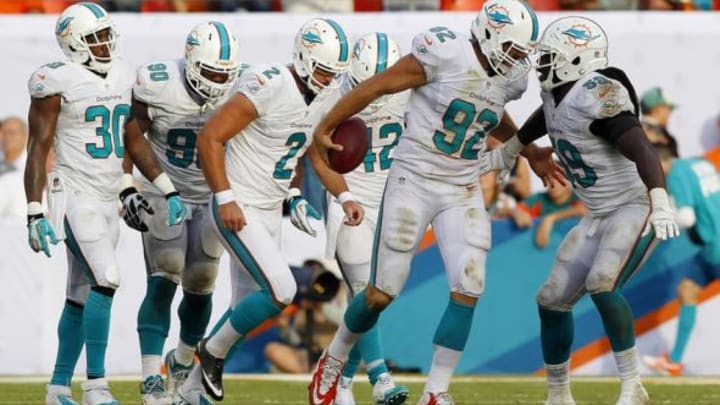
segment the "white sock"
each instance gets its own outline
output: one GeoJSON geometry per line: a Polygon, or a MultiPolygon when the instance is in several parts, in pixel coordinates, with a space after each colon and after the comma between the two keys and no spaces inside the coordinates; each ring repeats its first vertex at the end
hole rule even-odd
{"type": "Polygon", "coordinates": [[[142,355],[141,361],[142,365],[142,376],[143,380],[147,379],[148,377],[156,375],[160,375],[161,368],[161,364],[162,360],[160,355],[142,355]]]}
{"type": "Polygon", "coordinates": [[[560,364],[545,364],[547,375],[547,383],[548,387],[552,388],[569,387],[570,383],[570,360],[560,364]]]}
{"type": "Polygon", "coordinates": [[[621,352],[614,352],[614,354],[620,378],[622,382],[639,379],[638,365],[636,349],[634,346],[621,352]]]}
{"type": "Polygon", "coordinates": [[[354,333],[349,330],[345,324],[344,319],[340,324],[340,325],[333,339],[328,347],[327,352],[328,355],[343,362],[347,361],[350,352],[357,341],[361,338],[362,334],[354,333]]]}
{"type": "Polygon", "coordinates": [[[437,393],[448,392],[450,381],[454,371],[460,359],[462,352],[435,345],[433,358],[425,387],[424,392],[437,393]]]}
{"type": "Polygon", "coordinates": [[[224,359],[230,349],[243,335],[235,330],[230,322],[226,321],[217,332],[217,333],[208,340],[206,344],[206,347],[209,353],[215,357],[224,359]]]}
{"type": "Polygon", "coordinates": [[[188,366],[193,364],[195,348],[196,347],[188,345],[181,340],[179,340],[174,356],[176,362],[184,366],[188,366]]]}

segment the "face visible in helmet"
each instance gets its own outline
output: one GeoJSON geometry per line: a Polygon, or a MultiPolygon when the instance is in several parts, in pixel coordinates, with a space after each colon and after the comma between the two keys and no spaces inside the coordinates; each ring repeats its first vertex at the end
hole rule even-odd
{"type": "Polygon", "coordinates": [[[319,83],[324,87],[328,87],[332,82],[338,75],[338,73],[326,70],[321,67],[316,67],[312,75],[313,76],[313,80],[319,83]]]}
{"type": "Polygon", "coordinates": [[[92,34],[86,35],[84,38],[92,55],[97,59],[101,61],[111,59],[112,52],[111,48],[112,36],[111,28],[109,27],[92,34]]]}

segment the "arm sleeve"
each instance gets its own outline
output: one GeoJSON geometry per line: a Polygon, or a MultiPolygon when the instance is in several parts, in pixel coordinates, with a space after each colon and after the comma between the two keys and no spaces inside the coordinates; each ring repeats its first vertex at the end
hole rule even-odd
{"type": "Polygon", "coordinates": [[[527,145],[546,134],[547,132],[544,112],[542,105],[537,108],[525,122],[519,130],[517,135],[522,144],[527,145]]]}
{"type": "Polygon", "coordinates": [[[665,189],[665,180],[659,157],[653,146],[649,142],[643,130],[639,126],[635,126],[619,135],[613,144],[625,157],[635,162],[637,170],[643,182],[649,190],[660,187],[665,189]]]}
{"type": "Polygon", "coordinates": [[[602,138],[611,143],[615,143],[620,136],[631,129],[635,127],[642,129],[642,125],[636,116],[631,112],[626,110],[619,113],[619,114],[609,118],[599,119],[594,120],[590,125],[590,130],[594,135],[602,138]]]}

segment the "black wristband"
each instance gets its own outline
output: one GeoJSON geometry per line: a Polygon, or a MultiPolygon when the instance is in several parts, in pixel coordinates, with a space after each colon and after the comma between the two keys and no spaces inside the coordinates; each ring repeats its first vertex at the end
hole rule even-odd
{"type": "Polygon", "coordinates": [[[134,187],[129,187],[125,189],[121,191],[121,192],[119,195],[120,200],[123,201],[124,201],[125,198],[130,195],[138,192],[136,188],[134,187]]]}

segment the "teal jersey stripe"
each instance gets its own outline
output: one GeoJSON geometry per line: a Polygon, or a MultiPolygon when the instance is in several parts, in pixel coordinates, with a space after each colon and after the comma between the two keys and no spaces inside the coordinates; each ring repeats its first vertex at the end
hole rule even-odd
{"type": "Polygon", "coordinates": [[[531,39],[532,41],[536,41],[538,36],[539,30],[539,26],[538,19],[536,14],[533,10],[526,2],[522,1],[520,3],[526,8],[531,17],[532,23],[532,30],[531,39]]]}
{"type": "Polygon", "coordinates": [[[387,67],[388,53],[388,44],[387,35],[383,33],[377,33],[377,48],[378,55],[377,59],[376,72],[374,73],[379,73],[384,71],[387,67]]]}
{"type": "Polygon", "coordinates": [[[340,49],[339,62],[348,62],[348,42],[345,34],[343,29],[332,19],[326,18],[325,21],[332,26],[332,27],[336,32],[338,36],[340,43],[340,49]]]}
{"type": "Polygon", "coordinates": [[[95,15],[95,17],[99,19],[105,17],[105,14],[101,8],[95,4],[93,3],[85,2],[80,4],[87,8],[95,15]]]}
{"type": "Polygon", "coordinates": [[[79,263],[83,271],[84,271],[91,283],[91,286],[97,286],[98,284],[96,279],[91,269],[78,244],[69,223],[66,218],[64,221],[64,225],[66,236],[66,244],[68,248],[73,256],[79,263]]]}
{"type": "Polygon", "coordinates": [[[219,22],[213,21],[212,23],[215,27],[218,32],[220,40],[221,45],[220,50],[220,60],[230,60],[230,41],[228,32],[224,24],[219,22]]]}

